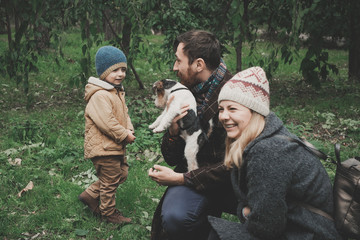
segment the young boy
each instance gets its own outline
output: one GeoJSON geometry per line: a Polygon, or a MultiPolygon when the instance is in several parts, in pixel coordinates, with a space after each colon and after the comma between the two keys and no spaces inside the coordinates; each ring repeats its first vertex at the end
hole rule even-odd
{"type": "Polygon", "coordinates": [[[116,203],[115,198],[117,187],[126,180],[128,173],[128,165],[126,161],[125,152],[126,145],[134,142],[135,138],[134,133],[133,126],[129,117],[125,100],[125,94],[122,83],[126,75],[127,62],[126,57],[122,51],[117,48],[110,46],[100,47],[95,56],[95,64],[97,73],[100,78],[90,77],[85,88],[85,100],[88,102],[85,110],[85,137],[84,146],[85,158],[91,159],[96,170],[98,180],[91,185],[82,193],[77,197],[96,215],[101,215],[102,220],[106,220],[107,222],[119,224],[131,222],[131,219],[123,216],[115,207],[116,203]]]}

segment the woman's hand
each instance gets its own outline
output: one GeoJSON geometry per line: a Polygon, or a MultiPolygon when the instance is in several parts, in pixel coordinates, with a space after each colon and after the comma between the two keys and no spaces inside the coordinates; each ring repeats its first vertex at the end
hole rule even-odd
{"type": "MultiPolygon", "coordinates": [[[[189,107],[188,103],[187,105],[183,105],[181,108],[181,114],[178,115],[173,119],[171,124],[169,128],[169,132],[170,136],[177,136],[179,133],[179,126],[177,122],[179,120],[185,116],[188,113],[189,107]]],[[[174,99],[174,96],[171,96],[167,102],[167,108],[168,110],[171,103],[174,99]]]]}
{"type": "Polygon", "coordinates": [[[177,185],[183,185],[184,183],[184,178],[182,173],[177,173],[175,172],[170,168],[163,166],[158,165],[154,165],[154,167],[149,169],[148,172],[149,177],[160,185],[168,186],[177,185]]]}

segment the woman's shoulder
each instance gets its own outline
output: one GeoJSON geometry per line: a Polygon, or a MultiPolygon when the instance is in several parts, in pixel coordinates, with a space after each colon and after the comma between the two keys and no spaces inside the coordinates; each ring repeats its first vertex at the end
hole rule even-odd
{"type": "Polygon", "coordinates": [[[302,158],[304,155],[302,151],[296,143],[290,143],[286,138],[282,138],[281,135],[275,135],[270,137],[262,139],[252,146],[247,152],[246,156],[246,160],[248,167],[256,169],[264,165],[265,170],[268,171],[272,170],[277,171],[284,171],[291,172],[298,167],[297,166],[301,164],[302,158]]]}
{"type": "Polygon", "coordinates": [[[280,132],[279,133],[264,137],[260,137],[256,139],[250,144],[249,145],[247,150],[253,154],[257,152],[259,153],[268,152],[266,153],[284,151],[287,147],[289,143],[284,136],[287,136],[280,132]]]}

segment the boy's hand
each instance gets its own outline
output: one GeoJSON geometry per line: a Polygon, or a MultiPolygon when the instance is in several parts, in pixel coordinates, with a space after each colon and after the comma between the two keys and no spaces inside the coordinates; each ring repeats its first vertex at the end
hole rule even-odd
{"type": "Polygon", "coordinates": [[[125,140],[126,145],[127,144],[130,144],[134,142],[136,138],[134,135],[133,131],[128,129],[128,134],[125,140]]]}

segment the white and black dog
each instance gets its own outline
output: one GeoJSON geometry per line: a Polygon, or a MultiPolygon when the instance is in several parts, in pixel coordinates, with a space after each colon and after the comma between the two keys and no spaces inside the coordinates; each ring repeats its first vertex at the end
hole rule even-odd
{"type": "MultiPolygon", "coordinates": [[[[180,119],[178,123],[180,128],[180,135],[186,143],[184,153],[187,163],[189,172],[198,168],[198,164],[196,158],[199,149],[208,138],[207,134],[201,129],[200,122],[197,116],[196,101],[189,89],[182,84],[174,80],[164,79],[163,80],[157,81],[153,84],[153,89],[156,94],[156,98],[155,103],[156,107],[165,109],[162,113],[149,127],[154,133],[158,133],[164,131],[170,126],[172,121],[177,115],[181,114],[181,106],[188,104],[189,108],[187,115],[180,119]],[[167,101],[171,96],[175,96],[169,106],[167,106],[167,101]]],[[[211,129],[211,122],[210,127],[211,129]]]]}

